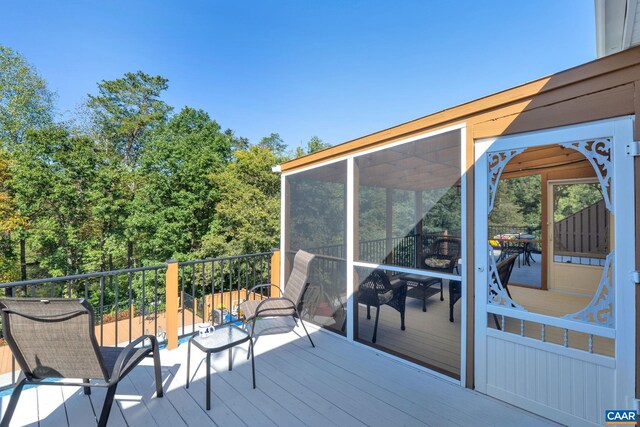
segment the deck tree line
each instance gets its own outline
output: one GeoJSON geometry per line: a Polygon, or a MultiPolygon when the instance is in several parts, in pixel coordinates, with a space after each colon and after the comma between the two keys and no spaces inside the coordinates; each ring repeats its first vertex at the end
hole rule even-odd
{"type": "Polygon", "coordinates": [[[165,77],[130,71],[120,78],[98,82],[95,93],[89,93],[83,107],[68,121],[57,120],[54,94],[43,79],[21,54],[0,44],[0,282],[30,278],[58,276],[162,263],[168,259],[183,260],[267,251],[278,246],[279,226],[279,176],[271,171],[271,167],[289,158],[325,148],[326,144],[316,137],[311,138],[306,148],[290,152],[279,134],[273,133],[254,143],[221,126],[204,111],[189,107],[175,110],[162,99],[169,83],[165,77]]]}

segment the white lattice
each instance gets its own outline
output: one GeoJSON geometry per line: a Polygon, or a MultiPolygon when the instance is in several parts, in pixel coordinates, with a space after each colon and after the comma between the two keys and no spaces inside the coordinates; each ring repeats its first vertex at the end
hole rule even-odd
{"type": "Polygon", "coordinates": [[[613,286],[614,281],[613,278],[614,272],[612,266],[612,262],[614,255],[614,250],[607,255],[598,288],[589,304],[583,309],[575,313],[562,316],[567,319],[575,320],[587,323],[595,323],[601,326],[615,328],[614,309],[615,288],[613,286]]]}
{"type": "Polygon", "coordinates": [[[493,208],[500,177],[507,163],[515,156],[523,152],[526,149],[522,148],[501,152],[496,152],[488,153],[489,179],[489,205],[488,212],[490,213],[493,208]]]}
{"type": "Polygon", "coordinates": [[[586,140],[569,143],[560,144],[561,146],[575,150],[579,152],[585,156],[591,164],[595,171],[601,186],[605,203],[607,208],[610,212],[614,213],[612,200],[611,187],[613,168],[611,150],[611,138],[604,138],[602,139],[586,140]]]}
{"type": "Polygon", "coordinates": [[[489,258],[489,284],[488,303],[517,309],[526,311],[526,309],[514,301],[508,294],[500,280],[498,272],[493,253],[493,248],[489,244],[488,260],[489,258]]]}

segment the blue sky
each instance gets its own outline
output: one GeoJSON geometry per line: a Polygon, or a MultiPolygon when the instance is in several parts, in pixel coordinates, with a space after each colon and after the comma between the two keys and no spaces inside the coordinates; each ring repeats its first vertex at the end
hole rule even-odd
{"type": "Polygon", "coordinates": [[[39,1],[5,2],[0,11],[0,43],[22,52],[57,93],[60,115],[68,117],[101,80],[119,78],[124,72],[140,70],[168,78],[170,87],[164,99],[177,109],[187,105],[205,110],[225,128],[230,128],[253,141],[277,131],[291,148],[303,144],[314,134],[330,144],[337,144],[595,59],[594,1],[581,0],[493,1],[325,0],[197,1],[39,1]]]}

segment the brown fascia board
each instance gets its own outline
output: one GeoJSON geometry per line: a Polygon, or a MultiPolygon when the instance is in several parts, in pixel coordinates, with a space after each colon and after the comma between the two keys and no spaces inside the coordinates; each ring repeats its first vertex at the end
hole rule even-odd
{"type": "Polygon", "coordinates": [[[423,132],[466,120],[472,116],[517,102],[532,98],[536,95],[548,92],[605,74],[636,65],[640,62],[640,46],[611,55],[499,92],[447,109],[342,143],[296,159],[281,164],[281,171],[286,172],[305,167],[317,163],[337,158],[360,151],[413,134],[423,132]]]}

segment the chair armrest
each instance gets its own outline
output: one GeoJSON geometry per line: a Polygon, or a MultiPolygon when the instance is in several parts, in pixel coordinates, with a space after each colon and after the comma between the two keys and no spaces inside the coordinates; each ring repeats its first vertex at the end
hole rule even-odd
{"type": "Polygon", "coordinates": [[[259,284],[246,291],[248,295],[248,293],[253,293],[255,290],[256,289],[267,287],[274,287],[280,291],[280,287],[276,285],[268,283],[266,284],[259,284]]]}
{"type": "Polygon", "coordinates": [[[119,381],[121,376],[123,367],[125,366],[126,362],[131,354],[136,351],[136,346],[142,343],[147,339],[149,339],[151,343],[150,351],[158,351],[158,343],[156,337],[152,335],[144,335],[130,342],[120,354],[116,360],[113,371],[110,376],[108,384],[112,384],[119,381]]]}

